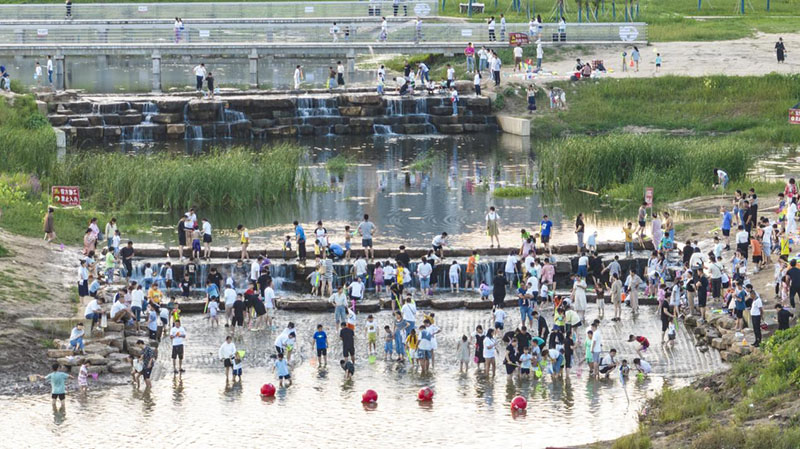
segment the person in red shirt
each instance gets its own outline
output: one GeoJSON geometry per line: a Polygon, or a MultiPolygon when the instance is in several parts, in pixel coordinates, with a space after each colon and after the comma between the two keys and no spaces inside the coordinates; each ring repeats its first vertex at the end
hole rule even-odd
{"type": "Polygon", "coordinates": [[[646,352],[650,345],[649,341],[646,337],[642,336],[635,336],[631,334],[628,341],[631,342],[636,342],[639,346],[636,351],[638,356],[642,359],[642,353],[646,352]]]}

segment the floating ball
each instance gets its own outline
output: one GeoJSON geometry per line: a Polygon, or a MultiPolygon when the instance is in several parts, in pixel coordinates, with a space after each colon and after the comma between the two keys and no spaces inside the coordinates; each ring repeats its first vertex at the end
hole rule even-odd
{"type": "Polygon", "coordinates": [[[260,390],[261,395],[262,395],[266,397],[272,397],[276,394],[276,389],[274,385],[270,383],[267,383],[262,386],[260,390]]]}
{"type": "Polygon", "coordinates": [[[418,400],[423,401],[430,401],[432,400],[434,395],[434,391],[429,387],[425,387],[421,389],[420,389],[418,393],[418,400]]]}
{"type": "Polygon", "coordinates": [[[526,410],[527,406],[527,401],[524,397],[520,396],[517,396],[512,399],[511,403],[511,407],[512,411],[525,410],[526,410]]]}
{"type": "Polygon", "coordinates": [[[377,402],[378,398],[378,396],[377,392],[371,389],[367,389],[362,395],[362,403],[373,403],[377,402]]]}

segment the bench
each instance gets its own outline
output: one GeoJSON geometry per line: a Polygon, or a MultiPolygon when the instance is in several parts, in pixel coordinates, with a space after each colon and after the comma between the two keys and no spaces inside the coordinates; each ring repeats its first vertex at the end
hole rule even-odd
{"type": "MultiPolygon", "coordinates": [[[[485,4],[481,3],[472,3],[472,12],[475,13],[483,13],[485,8],[485,4]]],[[[459,5],[460,13],[467,13],[469,7],[469,3],[460,3],[459,5]]]]}

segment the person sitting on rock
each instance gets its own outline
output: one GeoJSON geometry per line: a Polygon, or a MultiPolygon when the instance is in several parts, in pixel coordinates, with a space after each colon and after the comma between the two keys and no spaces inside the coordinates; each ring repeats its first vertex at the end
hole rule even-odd
{"type": "MultiPolygon", "coordinates": [[[[134,325],[134,316],[123,301],[120,296],[112,306],[110,314],[112,322],[119,323],[126,323],[129,325],[134,325]]],[[[136,324],[138,327],[138,322],[136,324]]]]}

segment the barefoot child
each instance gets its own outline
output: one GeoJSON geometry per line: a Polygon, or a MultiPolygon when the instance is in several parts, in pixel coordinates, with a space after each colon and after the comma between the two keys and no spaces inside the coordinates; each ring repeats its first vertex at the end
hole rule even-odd
{"type": "Polygon", "coordinates": [[[348,380],[352,379],[352,378],[354,374],[354,365],[352,361],[343,359],[341,360],[340,361],[340,365],[343,370],[344,370],[345,374],[345,379],[348,380]]]}
{"type": "Polygon", "coordinates": [[[209,317],[211,327],[219,326],[218,311],[219,313],[219,303],[217,299],[211,299],[208,304],[208,319],[209,317]]]}
{"type": "Polygon", "coordinates": [[[533,357],[530,352],[530,347],[526,346],[523,350],[523,353],[519,356],[520,368],[521,366],[520,373],[521,377],[525,378],[529,378],[531,369],[531,361],[533,357]]]}
{"type": "Polygon", "coordinates": [[[284,387],[284,380],[286,383],[286,388],[292,384],[291,377],[288,364],[282,352],[278,352],[277,358],[274,362],[273,367],[273,371],[277,371],[279,379],[279,383],[280,387],[284,387]]]}
{"type": "Polygon", "coordinates": [[[375,291],[378,296],[383,290],[384,282],[384,271],[380,262],[376,262],[373,274],[373,280],[375,287],[375,291]]]}
{"type": "Polygon", "coordinates": [[[89,375],[88,371],[89,361],[85,359],[80,368],[78,376],[78,382],[81,392],[85,393],[88,389],[88,375],[89,375]]]}
{"type": "Polygon", "coordinates": [[[650,345],[649,341],[646,337],[642,336],[635,336],[630,333],[628,341],[631,342],[635,342],[639,345],[636,350],[638,356],[641,358],[643,353],[647,351],[650,345]]]}
{"type": "Polygon", "coordinates": [[[137,391],[140,387],[140,380],[142,376],[143,370],[144,370],[143,355],[140,355],[139,357],[133,360],[132,369],[131,368],[132,383],[136,385],[137,391]]]}
{"type": "Polygon", "coordinates": [[[459,362],[459,368],[460,372],[468,370],[470,359],[470,347],[467,335],[462,335],[461,340],[457,344],[456,352],[457,354],[457,359],[459,362]]]}
{"type": "Polygon", "coordinates": [[[385,332],[384,341],[384,360],[389,360],[393,351],[393,346],[394,336],[391,330],[390,326],[387,325],[383,327],[385,332]]]}
{"type": "Polygon", "coordinates": [[[237,382],[237,376],[240,383],[242,379],[242,368],[243,362],[242,351],[237,351],[235,357],[234,357],[232,374],[234,382],[237,382]]]}
{"type": "Polygon", "coordinates": [[[72,379],[73,377],[65,372],[59,371],[59,364],[55,362],[52,366],[52,372],[46,376],[36,375],[38,379],[46,380],[50,381],[51,387],[52,408],[56,408],[56,401],[60,399],[62,408],[64,407],[66,389],[65,384],[67,379],[72,379]]]}
{"type": "Polygon", "coordinates": [[[376,347],[377,345],[377,337],[378,329],[377,325],[374,321],[374,317],[370,314],[367,318],[367,321],[365,325],[365,332],[368,344],[368,355],[374,355],[377,351],[376,347]]]}
{"type": "Polygon", "coordinates": [[[461,270],[460,266],[457,261],[453,260],[449,269],[449,279],[451,287],[451,292],[459,293],[459,281],[461,270]]]}
{"type": "Polygon", "coordinates": [[[318,324],[317,329],[313,336],[315,343],[316,351],[318,362],[318,366],[327,365],[327,334],[324,332],[322,324],[318,324]]]}

